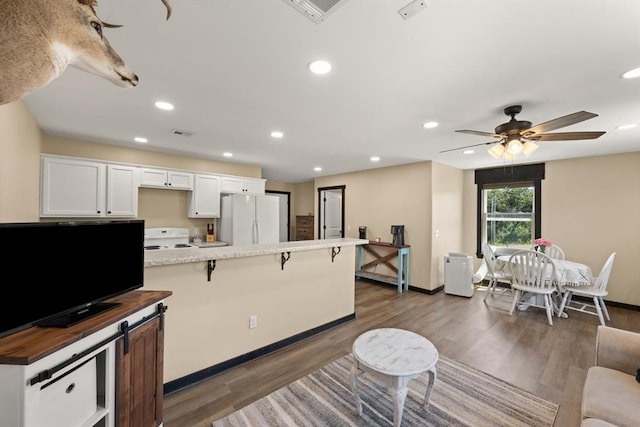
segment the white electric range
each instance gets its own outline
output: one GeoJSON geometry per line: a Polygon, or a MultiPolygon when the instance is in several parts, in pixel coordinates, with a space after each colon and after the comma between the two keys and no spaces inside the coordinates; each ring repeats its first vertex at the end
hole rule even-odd
{"type": "Polygon", "coordinates": [[[176,249],[189,248],[193,248],[196,246],[189,244],[189,230],[186,228],[145,228],[144,237],[144,250],[151,250],[176,249]]]}

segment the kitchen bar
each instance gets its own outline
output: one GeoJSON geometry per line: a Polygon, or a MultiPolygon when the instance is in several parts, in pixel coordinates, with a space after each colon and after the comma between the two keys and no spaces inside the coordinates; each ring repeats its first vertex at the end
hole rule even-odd
{"type": "Polygon", "coordinates": [[[355,247],[369,242],[361,239],[334,239],[204,248],[169,249],[158,251],[145,251],[145,290],[168,290],[173,293],[170,307],[166,314],[164,380],[167,393],[218,372],[222,369],[292,343],[301,338],[354,318],[355,314],[355,247]],[[210,271],[212,261],[216,261],[214,271],[210,271]],[[256,327],[250,324],[251,317],[256,327]]]}

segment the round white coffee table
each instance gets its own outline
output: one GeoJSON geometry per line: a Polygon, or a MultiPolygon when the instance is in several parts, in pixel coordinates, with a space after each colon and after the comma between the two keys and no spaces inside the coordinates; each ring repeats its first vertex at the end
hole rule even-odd
{"type": "Polygon", "coordinates": [[[405,330],[392,328],[382,328],[368,331],[359,336],[353,343],[352,352],[354,359],[354,364],[351,370],[351,381],[358,414],[362,415],[362,403],[358,392],[357,381],[358,376],[366,372],[380,377],[388,387],[394,406],[394,427],[398,427],[401,423],[406,395],[409,381],[420,376],[423,372],[428,372],[429,382],[425,395],[423,407],[427,409],[431,392],[436,379],[436,364],[438,360],[438,352],[434,345],[426,338],[413,332],[405,330]]]}

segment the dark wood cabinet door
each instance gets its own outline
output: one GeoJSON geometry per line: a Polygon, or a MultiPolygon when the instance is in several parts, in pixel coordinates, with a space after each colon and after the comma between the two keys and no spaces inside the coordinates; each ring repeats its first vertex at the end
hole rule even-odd
{"type": "Polygon", "coordinates": [[[125,338],[119,338],[116,343],[116,426],[121,427],[157,427],[162,421],[163,393],[163,351],[164,339],[163,332],[160,328],[160,316],[152,320],[129,333],[128,353],[125,353],[125,338]]]}

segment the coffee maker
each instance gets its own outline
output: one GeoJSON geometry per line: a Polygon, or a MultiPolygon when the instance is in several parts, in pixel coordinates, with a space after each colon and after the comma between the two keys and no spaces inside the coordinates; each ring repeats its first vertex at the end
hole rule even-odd
{"type": "Polygon", "coordinates": [[[393,236],[393,245],[402,246],[404,245],[404,225],[391,225],[391,233],[393,236]]]}
{"type": "Polygon", "coordinates": [[[359,238],[362,239],[366,239],[366,231],[367,227],[365,226],[360,226],[359,229],[359,238]]]}

